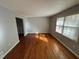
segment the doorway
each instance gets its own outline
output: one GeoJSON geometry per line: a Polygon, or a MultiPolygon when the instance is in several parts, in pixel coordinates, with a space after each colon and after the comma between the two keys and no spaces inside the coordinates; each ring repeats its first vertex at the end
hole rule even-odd
{"type": "Polygon", "coordinates": [[[19,39],[24,36],[24,30],[23,19],[21,18],[16,17],[16,21],[18,33],[19,39]]]}

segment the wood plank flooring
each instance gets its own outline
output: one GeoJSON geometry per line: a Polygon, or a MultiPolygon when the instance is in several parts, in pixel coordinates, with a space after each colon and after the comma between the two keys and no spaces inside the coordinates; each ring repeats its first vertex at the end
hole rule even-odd
{"type": "Polygon", "coordinates": [[[69,51],[61,44],[53,37],[51,35],[47,34],[30,34],[25,37],[21,37],[21,39],[20,37],[21,41],[9,54],[4,57],[4,59],[79,59],[77,58],[69,51]]]}

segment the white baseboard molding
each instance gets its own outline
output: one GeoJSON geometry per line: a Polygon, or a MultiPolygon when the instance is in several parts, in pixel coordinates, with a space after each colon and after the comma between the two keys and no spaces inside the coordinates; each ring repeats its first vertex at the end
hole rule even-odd
{"type": "Polygon", "coordinates": [[[79,55],[77,54],[65,44],[54,35],[50,34],[53,36],[65,47],[77,57],[79,58],[79,55]]]}
{"type": "MultiPolygon", "coordinates": [[[[28,36],[26,35],[31,34],[37,33],[37,32],[33,32],[31,33],[24,34],[24,36],[28,36]]],[[[46,34],[50,32],[38,32],[39,33],[45,33],[46,34]]]]}
{"type": "Polygon", "coordinates": [[[0,59],[2,59],[14,48],[19,42],[19,40],[7,51],[0,59]]]}
{"type": "Polygon", "coordinates": [[[27,34],[24,34],[24,36],[27,36],[27,34]]]}

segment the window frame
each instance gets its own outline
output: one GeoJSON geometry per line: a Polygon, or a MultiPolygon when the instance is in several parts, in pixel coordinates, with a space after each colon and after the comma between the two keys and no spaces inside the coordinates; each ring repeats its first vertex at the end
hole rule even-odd
{"type": "MultiPolygon", "coordinates": [[[[76,29],[79,28],[79,27],[69,26],[65,26],[66,17],[64,17],[63,22],[62,28],[62,32],[60,33],[59,32],[55,30],[56,32],[68,38],[71,39],[70,37],[69,37],[65,35],[64,34],[64,28],[66,27],[71,28],[71,27],[76,29]]],[[[73,15],[76,17],[74,18],[77,20],[76,18],[79,16],[77,16],[78,14],[73,15]]],[[[57,25],[57,20],[56,21],[56,27],[58,26],[62,26],[61,25],[57,25]]],[[[74,40],[75,42],[76,39],[73,38],[72,40],[74,40]]],[[[57,19],[60,18],[63,18],[61,17],[57,17],[57,19]]],[[[78,35],[78,38],[77,41],[79,38],[79,34],[78,35]]],[[[72,15],[70,15],[70,16],[74,16],[72,15]]],[[[77,32],[79,33],[79,31],[77,32]]],[[[74,35],[74,34],[73,33],[73,35],[74,35]]]]}

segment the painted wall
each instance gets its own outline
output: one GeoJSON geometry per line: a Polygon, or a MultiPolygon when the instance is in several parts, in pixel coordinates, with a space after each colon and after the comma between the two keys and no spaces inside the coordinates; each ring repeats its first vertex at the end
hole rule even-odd
{"type": "Polygon", "coordinates": [[[28,33],[34,33],[38,32],[43,33],[48,33],[49,29],[49,19],[45,17],[34,17],[30,18],[24,18],[23,23],[24,21],[24,29],[25,35],[28,33]]]}
{"type": "Polygon", "coordinates": [[[15,18],[15,14],[9,10],[5,8],[0,6],[0,59],[14,46],[18,41],[19,43],[17,30],[15,18]]]}
{"type": "Polygon", "coordinates": [[[77,56],[79,57],[79,43],[77,43],[66,37],[61,34],[60,34],[55,31],[56,27],[56,23],[57,17],[67,16],[70,15],[79,13],[79,5],[77,5],[63,12],[61,12],[61,13],[54,16],[52,16],[48,19],[50,19],[50,33],[55,37],[66,47],[73,53],[77,56]]]}

